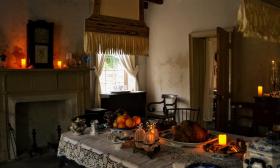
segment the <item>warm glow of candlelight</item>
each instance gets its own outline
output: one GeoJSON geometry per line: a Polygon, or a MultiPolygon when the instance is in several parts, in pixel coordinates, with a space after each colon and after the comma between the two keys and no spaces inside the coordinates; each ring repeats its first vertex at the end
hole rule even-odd
{"type": "Polygon", "coordinates": [[[60,70],[62,67],[62,61],[58,60],[57,62],[57,66],[60,70]]]}
{"type": "Polygon", "coordinates": [[[26,68],[27,63],[26,65],[26,59],[24,58],[22,59],[21,60],[21,68],[26,68]]]}
{"type": "Polygon", "coordinates": [[[263,86],[258,86],[258,95],[259,97],[263,96],[263,86]]]}
{"type": "Polygon", "coordinates": [[[219,134],[218,137],[218,141],[219,145],[226,145],[227,143],[227,135],[225,134],[219,134]]]}

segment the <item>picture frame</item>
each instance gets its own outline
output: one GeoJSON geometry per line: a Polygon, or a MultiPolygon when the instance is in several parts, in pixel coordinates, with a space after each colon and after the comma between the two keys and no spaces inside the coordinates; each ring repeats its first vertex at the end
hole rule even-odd
{"type": "Polygon", "coordinates": [[[54,24],[43,20],[33,21],[29,20],[27,26],[27,50],[29,63],[35,68],[53,68],[53,30],[54,24]]]}

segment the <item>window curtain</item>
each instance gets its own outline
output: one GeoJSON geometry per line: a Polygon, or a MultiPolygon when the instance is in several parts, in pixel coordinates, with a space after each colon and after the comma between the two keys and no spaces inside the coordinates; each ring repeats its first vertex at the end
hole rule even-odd
{"type": "Polygon", "coordinates": [[[100,98],[101,90],[100,80],[99,78],[101,75],[102,71],[105,61],[105,57],[103,54],[99,53],[97,55],[97,52],[94,39],[90,36],[85,36],[84,41],[84,47],[85,53],[86,53],[92,56],[96,56],[96,62],[94,66],[93,64],[94,72],[95,73],[91,74],[95,76],[94,91],[94,103],[95,101],[94,107],[101,107],[101,96],[100,98]]]}
{"type": "Polygon", "coordinates": [[[138,65],[135,64],[135,56],[133,55],[118,55],[120,61],[123,66],[129,75],[131,75],[133,79],[134,85],[134,91],[138,91],[139,90],[139,86],[137,76],[139,69],[138,65]]]}
{"type": "MultiPolygon", "coordinates": [[[[99,78],[101,74],[105,59],[103,54],[110,54],[115,53],[129,55],[139,55],[148,56],[149,39],[147,37],[116,34],[105,33],[95,32],[85,32],[84,37],[84,50],[86,54],[97,57],[95,65],[95,73],[94,73],[96,77],[95,82],[95,92],[94,90],[95,107],[100,107],[101,103],[100,97],[101,89],[99,78]],[[98,56],[97,53],[101,53],[98,56]]],[[[125,68],[128,73],[134,78],[135,82],[135,90],[139,90],[138,82],[137,80],[138,66],[135,66],[135,58],[131,57],[128,58],[124,57],[121,61],[125,68]]]]}
{"type": "Polygon", "coordinates": [[[243,33],[245,37],[253,37],[274,42],[280,42],[280,8],[267,3],[266,4],[264,0],[241,0],[241,3],[238,12],[238,27],[239,31],[243,33]]]}
{"type": "Polygon", "coordinates": [[[147,56],[148,54],[149,40],[147,37],[135,36],[126,35],[114,34],[107,33],[91,32],[85,32],[85,39],[90,39],[90,46],[87,45],[89,44],[85,42],[85,45],[89,47],[91,51],[95,53],[100,52],[103,54],[108,54],[117,53],[129,55],[140,55],[147,56]]]}
{"type": "Polygon", "coordinates": [[[104,55],[99,53],[98,55],[97,53],[97,60],[96,58],[97,63],[94,70],[96,78],[95,87],[95,107],[101,107],[101,99],[100,95],[101,93],[101,89],[100,78],[102,71],[105,61],[105,57],[104,55]]]}

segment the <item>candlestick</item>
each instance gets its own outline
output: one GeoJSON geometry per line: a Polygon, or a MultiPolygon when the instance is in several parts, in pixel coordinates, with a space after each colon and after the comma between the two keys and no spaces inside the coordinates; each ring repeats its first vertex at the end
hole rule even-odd
{"type": "Polygon", "coordinates": [[[227,135],[225,134],[219,134],[218,137],[218,141],[219,145],[226,145],[227,143],[227,135]]]}
{"type": "Polygon", "coordinates": [[[62,61],[58,60],[57,62],[57,66],[60,70],[62,67],[62,61]]]}
{"type": "Polygon", "coordinates": [[[26,68],[26,59],[24,58],[22,59],[21,60],[21,68],[26,68]]]}
{"type": "Polygon", "coordinates": [[[258,86],[258,95],[259,97],[263,96],[263,86],[258,86]]]}

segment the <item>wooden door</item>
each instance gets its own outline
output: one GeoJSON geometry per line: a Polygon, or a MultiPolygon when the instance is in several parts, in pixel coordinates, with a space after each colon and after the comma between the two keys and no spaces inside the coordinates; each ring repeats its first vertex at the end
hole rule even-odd
{"type": "Polygon", "coordinates": [[[217,68],[217,109],[215,117],[215,126],[217,130],[222,131],[226,131],[227,129],[228,124],[229,104],[230,95],[229,92],[229,68],[230,46],[230,33],[223,29],[218,27],[217,30],[217,68]]]}
{"type": "MultiPolygon", "coordinates": [[[[205,37],[193,37],[190,35],[190,63],[190,107],[198,109],[202,109],[203,95],[204,81],[205,71],[205,67],[206,47],[206,41],[205,37]]],[[[199,119],[201,122],[202,118],[202,113],[200,113],[199,115],[199,119]]]]}

